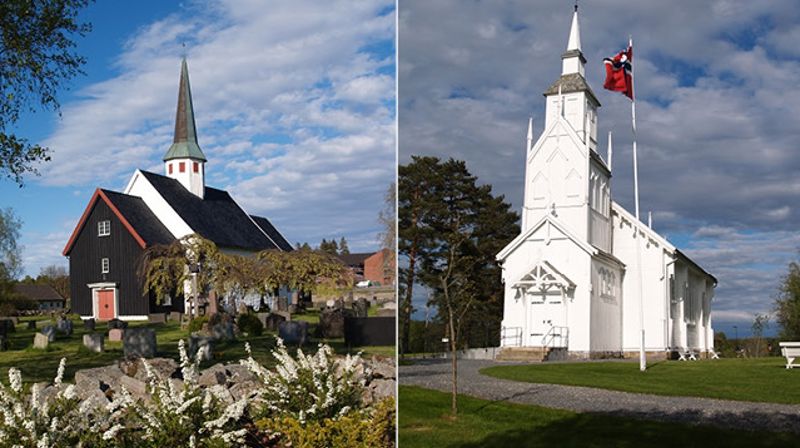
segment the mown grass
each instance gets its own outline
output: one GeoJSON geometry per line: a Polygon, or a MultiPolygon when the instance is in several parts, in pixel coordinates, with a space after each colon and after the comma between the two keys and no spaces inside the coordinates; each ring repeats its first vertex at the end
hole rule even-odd
{"type": "MultiPolygon", "coordinates": [[[[112,364],[123,357],[122,342],[109,342],[106,337],[104,353],[95,353],[83,347],[82,336],[90,331],[84,329],[79,317],[72,315],[74,332],[70,337],[57,333],[55,342],[49,344],[46,350],[32,348],[34,334],[47,324],[56,325],[46,317],[40,316],[35,318],[23,318],[16,327],[16,331],[8,334],[10,346],[9,350],[0,353],[0,382],[6,383],[8,368],[15,367],[21,370],[23,381],[27,384],[42,381],[51,381],[55,375],[61,358],[66,358],[65,381],[73,381],[75,371],[83,369],[104,366],[112,364]],[[39,322],[37,330],[27,330],[27,320],[35,320],[39,322]]],[[[249,342],[255,359],[266,366],[271,366],[275,362],[271,354],[276,344],[276,336],[274,332],[265,331],[261,336],[243,336],[234,341],[217,343],[214,348],[215,359],[202,363],[201,368],[217,363],[237,362],[246,356],[245,342],[249,342]]],[[[150,327],[156,330],[158,356],[178,359],[178,341],[189,337],[189,331],[181,328],[179,322],[170,322],[163,324],[153,324],[142,322],[130,322],[131,327],[150,327]]],[[[316,342],[325,342],[330,344],[338,354],[356,353],[363,350],[364,356],[393,356],[394,347],[346,347],[343,340],[318,341],[312,338],[303,349],[307,351],[316,350],[316,342]]],[[[107,325],[103,322],[97,322],[95,333],[107,333],[107,325]]],[[[313,335],[313,323],[309,333],[313,335]]]]}
{"type": "Polygon", "coordinates": [[[764,358],[704,360],[694,362],[666,361],[649,364],[646,372],[640,372],[638,363],[620,362],[605,362],[515,365],[495,366],[483,369],[481,373],[489,376],[516,381],[595,387],[621,391],[662,395],[703,397],[744,401],[800,404],[800,371],[786,370],[784,358],[769,357],[764,358]]]}
{"type": "Polygon", "coordinates": [[[495,402],[459,395],[459,414],[455,419],[450,416],[450,394],[409,386],[399,386],[399,446],[404,448],[427,447],[455,448],[558,447],[732,447],[773,447],[796,446],[796,434],[725,430],[706,426],[696,426],[631,419],[599,414],[580,413],[502,402],[495,402]]]}

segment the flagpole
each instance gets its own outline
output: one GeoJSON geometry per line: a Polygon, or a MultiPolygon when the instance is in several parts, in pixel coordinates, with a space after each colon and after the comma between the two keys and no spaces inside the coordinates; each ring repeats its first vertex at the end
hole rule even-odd
{"type": "MultiPolygon", "coordinates": [[[[634,193],[636,225],[634,228],[634,236],[636,243],[637,269],[637,279],[639,296],[640,314],[640,371],[646,371],[645,339],[644,318],[644,304],[642,278],[641,247],[638,227],[641,223],[640,218],[638,175],[637,142],[636,134],[635,91],[634,87],[635,83],[634,66],[633,61],[630,61],[631,71],[631,89],[632,93],[631,110],[632,124],[633,146],[634,193]]],[[[632,50],[633,46],[632,37],[629,35],[629,46],[632,50]]]]}

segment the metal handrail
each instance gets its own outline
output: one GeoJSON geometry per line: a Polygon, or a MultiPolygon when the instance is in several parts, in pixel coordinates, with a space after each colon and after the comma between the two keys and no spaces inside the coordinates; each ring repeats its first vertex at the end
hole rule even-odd
{"type": "Polygon", "coordinates": [[[501,346],[513,346],[518,347],[522,346],[522,341],[523,329],[520,327],[502,327],[501,332],[501,346]],[[513,343],[509,344],[505,343],[507,339],[512,339],[513,343]],[[506,334],[510,332],[513,334],[506,334]]]}
{"type": "Polygon", "coordinates": [[[542,338],[542,344],[545,348],[550,347],[568,347],[569,328],[562,326],[552,326],[548,331],[542,338]],[[561,338],[560,339],[561,344],[557,345],[555,343],[555,337],[561,338]]]}

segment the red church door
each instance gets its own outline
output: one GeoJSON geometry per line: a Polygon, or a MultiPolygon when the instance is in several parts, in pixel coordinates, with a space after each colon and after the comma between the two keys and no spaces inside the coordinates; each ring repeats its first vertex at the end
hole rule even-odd
{"type": "Polygon", "coordinates": [[[109,320],[114,319],[115,315],[114,290],[97,290],[98,310],[98,320],[109,320]]]}

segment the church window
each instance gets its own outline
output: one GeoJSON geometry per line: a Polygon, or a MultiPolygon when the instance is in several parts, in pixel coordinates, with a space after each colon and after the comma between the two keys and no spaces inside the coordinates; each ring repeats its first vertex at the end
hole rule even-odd
{"type": "Polygon", "coordinates": [[[101,261],[101,273],[104,274],[109,273],[110,269],[110,263],[108,258],[102,258],[101,261]]]}
{"type": "Polygon", "coordinates": [[[171,174],[173,173],[173,164],[171,163],[169,164],[168,165],[168,173],[171,174]]]}
{"type": "Polygon", "coordinates": [[[98,236],[100,237],[109,236],[110,234],[110,222],[109,220],[106,220],[98,222],[98,236]]]}
{"type": "Polygon", "coordinates": [[[199,171],[199,163],[197,162],[193,162],[193,171],[194,173],[198,173],[199,171]]]}
{"type": "Polygon", "coordinates": [[[180,173],[184,173],[186,169],[185,162],[179,162],[179,171],[180,173]]]}

